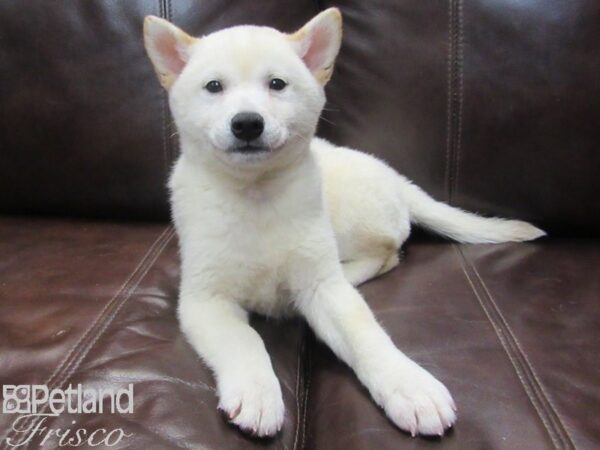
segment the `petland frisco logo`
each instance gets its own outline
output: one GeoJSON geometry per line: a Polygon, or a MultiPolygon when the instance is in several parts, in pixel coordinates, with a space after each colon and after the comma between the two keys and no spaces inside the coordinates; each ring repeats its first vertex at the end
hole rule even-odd
{"type": "MultiPolygon", "coordinates": [[[[134,412],[133,399],[133,384],[129,384],[127,388],[115,390],[111,389],[88,389],[79,384],[75,386],[70,385],[65,389],[50,389],[45,385],[3,385],[3,404],[2,413],[7,414],[18,414],[12,425],[12,429],[6,439],[6,443],[12,447],[19,447],[29,444],[36,436],[42,436],[41,447],[53,439],[58,439],[58,447],[103,446],[111,447],[118,444],[123,438],[132,436],[120,428],[109,430],[101,428],[95,430],[63,428],[50,428],[45,425],[49,417],[55,417],[63,413],[74,414],[130,414],[134,412]]],[[[76,426],[76,421],[72,419],[71,424],[76,426]]]]}

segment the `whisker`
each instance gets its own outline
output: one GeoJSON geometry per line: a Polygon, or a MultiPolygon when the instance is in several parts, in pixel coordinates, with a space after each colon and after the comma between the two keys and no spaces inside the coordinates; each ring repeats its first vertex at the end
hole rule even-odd
{"type": "Polygon", "coordinates": [[[337,126],[337,124],[332,121],[328,119],[323,116],[320,116],[320,120],[324,120],[323,121],[328,123],[334,126],[337,126]]]}
{"type": "Polygon", "coordinates": [[[307,138],[296,132],[293,132],[292,135],[300,138],[306,142],[308,144],[310,144],[310,140],[307,139],[307,138]]]}

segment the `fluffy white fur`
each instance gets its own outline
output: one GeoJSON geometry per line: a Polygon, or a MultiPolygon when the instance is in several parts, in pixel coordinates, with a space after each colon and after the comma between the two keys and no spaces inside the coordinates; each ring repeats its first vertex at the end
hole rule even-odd
{"type": "Polygon", "coordinates": [[[352,367],[373,398],[397,426],[413,434],[440,435],[456,421],[455,405],[446,387],[400,351],[382,329],[358,291],[353,287],[398,265],[397,251],[408,236],[412,222],[462,242],[498,242],[534,239],[545,233],[525,222],[483,218],[436,201],[377,158],[313,137],[325,99],[323,86],[329,79],[341,40],[341,15],[336,8],[319,14],[297,33],[287,35],[270,28],[247,26],[226,29],[196,40],[162,19],[148,16],[145,23],[145,45],[163,86],[168,90],[172,112],[180,135],[181,153],[170,179],[173,218],[180,240],[182,273],[179,309],[180,326],[192,345],[215,373],[220,407],[235,425],[258,436],[270,436],[280,431],[285,413],[280,386],[261,338],[248,324],[248,310],[274,316],[297,313],[304,316],[319,338],[329,345],[338,357],[352,367]],[[259,113],[264,119],[265,129],[258,142],[261,152],[236,152],[237,142],[231,131],[232,116],[245,110],[259,113]],[[278,92],[268,87],[273,77],[284,80],[287,86],[278,92]],[[210,80],[220,81],[223,91],[211,94],[205,87],[210,80]]]}

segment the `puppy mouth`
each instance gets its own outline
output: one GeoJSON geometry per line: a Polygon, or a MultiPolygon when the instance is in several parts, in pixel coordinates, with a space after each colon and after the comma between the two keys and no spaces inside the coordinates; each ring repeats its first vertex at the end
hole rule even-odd
{"type": "Polygon", "coordinates": [[[253,155],[261,153],[268,153],[270,150],[270,148],[260,143],[250,142],[242,142],[242,143],[232,146],[229,150],[230,153],[236,153],[244,155],[253,155]]]}
{"type": "Polygon", "coordinates": [[[261,145],[254,144],[248,143],[244,143],[244,144],[233,147],[230,150],[230,152],[235,153],[248,154],[252,154],[265,153],[271,151],[268,147],[261,145]]]}

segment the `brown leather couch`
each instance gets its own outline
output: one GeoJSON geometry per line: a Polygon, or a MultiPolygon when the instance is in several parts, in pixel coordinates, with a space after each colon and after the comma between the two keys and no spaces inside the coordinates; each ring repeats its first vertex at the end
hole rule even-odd
{"type": "MultiPolygon", "coordinates": [[[[319,133],[331,140],[378,154],[437,198],[474,211],[529,220],[547,230],[550,236],[534,244],[458,245],[417,233],[406,246],[400,268],[360,288],[397,345],[446,383],[459,406],[459,422],[444,439],[412,438],[394,428],[345,366],[332,355],[300,320],[277,322],[255,317],[254,324],[264,338],[285,394],[286,418],[282,433],[267,442],[246,438],[217,414],[213,378],[179,331],[175,315],[178,280],[177,240],[168,221],[166,177],[179,149],[165,98],[142,47],[142,18],[149,13],[165,17],[192,33],[201,34],[239,23],[267,24],[291,32],[331,2],[302,0],[124,0],[5,0],[0,3],[0,289],[0,385],[44,384],[54,389],[82,383],[86,388],[134,386],[134,414],[64,414],[44,420],[47,429],[122,430],[131,435],[112,448],[145,449],[197,448],[358,449],[592,449],[600,447],[600,247],[598,239],[600,220],[600,2],[596,0],[446,0],[344,0],[333,2],[345,15],[345,35],[341,55],[328,90],[329,103],[319,133]]],[[[12,429],[16,414],[0,414],[0,450],[24,437],[12,429]]],[[[22,448],[57,448],[59,438],[39,433],[22,448]]],[[[41,419],[21,421],[20,429],[32,429],[41,419]]]]}

